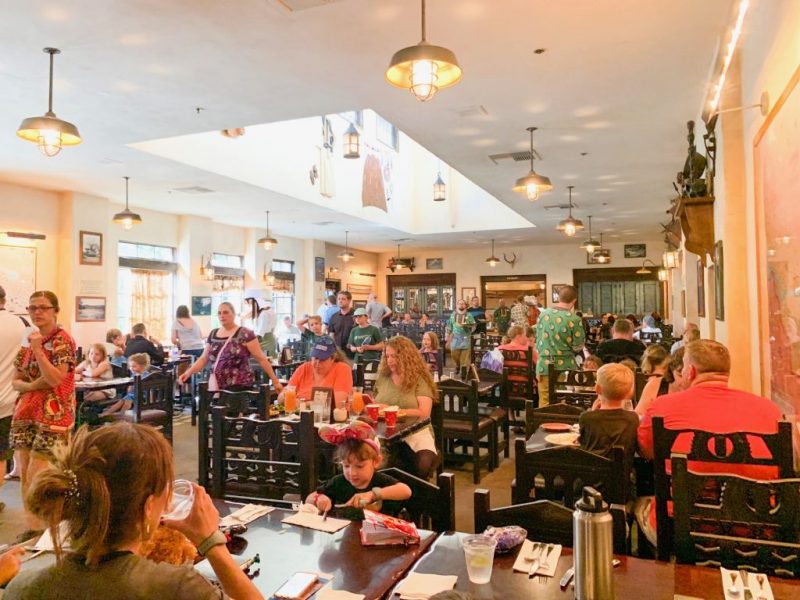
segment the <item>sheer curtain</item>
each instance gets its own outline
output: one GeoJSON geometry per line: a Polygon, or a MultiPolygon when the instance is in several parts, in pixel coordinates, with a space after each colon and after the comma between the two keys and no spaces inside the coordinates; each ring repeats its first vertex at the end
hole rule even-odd
{"type": "Polygon", "coordinates": [[[149,335],[163,341],[169,339],[168,331],[171,308],[171,283],[172,273],[165,271],[131,269],[133,279],[131,313],[131,324],[144,323],[149,335]]]}

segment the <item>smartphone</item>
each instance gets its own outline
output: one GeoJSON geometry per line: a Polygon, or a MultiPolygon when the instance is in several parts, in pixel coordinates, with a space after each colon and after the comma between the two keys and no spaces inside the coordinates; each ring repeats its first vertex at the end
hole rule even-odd
{"type": "Polygon", "coordinates": [[[305,600],[314,590],[315,586],[319,579],[317,575],[312,573],[297,572],[288,580],[274,593],[274,597],[280,600],[305,600]]]}

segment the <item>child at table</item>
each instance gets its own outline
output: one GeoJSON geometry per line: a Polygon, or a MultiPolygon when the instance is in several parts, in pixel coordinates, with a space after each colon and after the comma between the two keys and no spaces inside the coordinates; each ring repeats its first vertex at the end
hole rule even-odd
{"type": "Polygon", "coordinates": [[[423,334],[421,347],[419,351],[422,358],[426,365],[427,365],[433,374],[438,373],[439,367],[438,363],[439,347],[439,341],[438,336],[435,332],[429,331],[423,334]]]}
{"type": "MultiPolygon", "coordinates": [[[[95,343],[90,346],[87,354],[87,358],[78,365],[75,370],[75,380],[80,381],[86,378],[94,378],[104,380],[112,379],[113,375],[112,368],[108,358],[105,345],[100,343],[95,343]]],[[[112,388],[111,389],[86,391],[83,396],[85,401],[100,401],[112,398],[116,395],[116,390],[112,388]]]]}
{"type": "Polygon", "coordinates": [[[623,408],[624,401],[630,398],[634,388],[634,375],[629,368],[617,363],[609,363],[597,370],[595,391],[598,395],[599,408],[582,413],[579,420],[580,432],[579,442],[583,449],[608,457],[614,446],[620,446],[624,449],[626,465],[631,465],[636,448],[639,419],[635,412],[623,408]]]}
{"type": "Polygon", "coordinates": [[[332,478],[323,486],[308,496],[306,502],[314,505],[322,513],[329,511],[336,505],[344,505],[345,511],[340,515],[346,518],[363,519],[363,509],[367,509],[395,515],[402,509],[402,501],[409,499],[412,494],[410,487],[387,475],[376,471],[382,460],[379,443],[375,438],[374,431],[369,424],[357,420],[344,427],[324,426],[320,429],[319,435],[324,441],[336,445],[335,459],[343,465],[343,474],[332,478]]]}
{"type": "MultiPolygon", "coordinates": [[[[144,353],[138,353],[131,355],[128,359],[128,367],[132,376],[140,375],[144,380],[150,373],[150,358],[148,354],[144,353]]],[[[100,416],[104,417],[131,409],[133,405],[134,395],[134,385],[130,385],[127,389],[126,394],[120,398],[113,404],[107,407],[100,416]]]]}

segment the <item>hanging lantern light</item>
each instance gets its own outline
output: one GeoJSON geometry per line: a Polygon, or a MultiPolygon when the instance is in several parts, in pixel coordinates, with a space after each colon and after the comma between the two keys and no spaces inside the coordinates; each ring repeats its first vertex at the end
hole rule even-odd
{"type": "Polygon", "coordinates": [[[571,211],[572,211],[572,191],[575,186],[567,186],[569,191],[569,215],[567,219],[561,221],[557,226],[557,230],[561,231],[570,238],[576,235],[577,231],[584,228],[583,222],[578,219],[573,218],[571,211]]]}
{"type": "Polygon", "coordinates": [[[358,159],[360,156],[360,135],[352,121],[343,136],[343,157],[347,159],[358,159]]]}
{"type": "Polygon", "coordinates": [[[129,177],[125,175],[125,210],[115,214],[112,219],[112,222],[116,224],[121,224],[125,230],[131,230],[134,225],[143,223],[139,214],[130,211],[129,206],[129,177]]]}
{"type": "Polygon", "coordinates": [[[493,238],[491,241],[492,249],[491,256],[484,261],[487,263],[492,269],[498,264],[500,259],[495,256],[494,248],[494,244],[495,240],[493,238]]]}
{"type": "Polygon", "coordinates": [[[22,139],[36,143],[42,153],[49,157],[59,154],[63,146],[67,146],[80,144],[82,140],[75,124],[57,118],[53,110],[53,76],[54,54],[60,54],[60,50],[48,47],[42,50],[49,55],[49,89],[48,110],[44,116],[26,118],[21,123],[16,133],[22,139]]]}
{"type": "Polygon", "coordinates": [[[668,281],[669,275],[669,270],[663,268],[658,270],[658,277],[659,281],[664,282],[668,281]]]}
{"type": "Polygon", "coordinates": [[[346,263],[356,257],[353,253],[349,251],[348,238],[350,232],[346,231],[345,251],[339,254],[337,257],[346,263]]]}
{"type": "Polygon", "coordinates": [[[257,243],[263,247],[267,251],[271,250],[273,247],[278,245],[278,241],[270,235],[269,220],[269,215],[270,211],[266,211],[266,235],[258,240],[257,239],[257,243]]]}
{"type": "Polygon", "coordinates": [[[439,202],[446,200],[446,185],[441,176],[441,172],[439,172],[433,186],[433,200],[439,202]]]}
{"type": "Polygon", "coordinates": [[[453,52],[446,48],[429,44],[426,40],[426,5],[425,0],[421,0],[422,40],[416,45],[404,48],[394,54],[385,75],[388,82],[396,87],[410,90],[417,99],[424,102],[432,98],[440,89],[453,85],[459,81],[462,75],[462,70],[453,52]]]}
{"type": "Polygon", "coordinates": [[[592,228],[591,224],[592,216],[590,215],[588,216],[589,226],[589,238],[583,242],[580,246],[580,248],[584,249],[588,254],[592,254],[596,249],[600,248],[600,243],[592,237],[592,228]]]}
{"type": "Polygon", "coordinates": [[[666,251],[662,255],[662,264],[665,269],[674,269],[680,267],[680,257],[679,252],[675,249],[668,247],[666,251]]]}
{"type": "Polygon", "coordinates": [[[213,281],[215,278],[215,270],[213,265],[211,261],[212,257],[212,254],[209,254],[208,260],[206,262],[204,255],[201,255],[201,274],[204,280],[209,281],[213,281]]]}
{"type": "Polygon", "coordinates": [[[267,267],[268,262],[265,262],[262,271],[262,282],[266,285],[270,286],[274,285],[275,281],[275,277],[274,272],[270,269],[268,272],[267,267]]]}
{"type": "Polygon", "coordinates": [[[541,193],[550,191],[554,188],[548,177],[539,175],[535,172],[533,164],[534,160],[533,133],[538,128],[529,126],[526,130],[530,132],[530,170],[528,174],[518,179],[511,191],[524,193],[529,201],[534,201],[540,198],[541,193]]]}

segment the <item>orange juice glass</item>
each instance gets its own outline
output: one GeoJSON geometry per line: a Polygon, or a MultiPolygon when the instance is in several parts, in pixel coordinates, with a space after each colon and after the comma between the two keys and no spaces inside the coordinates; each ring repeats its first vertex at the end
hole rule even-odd
{"type": "Polygon", "coordinates": [[[284,391],[284,407],[286,413],[294,413],[297,409],[297,401],[296,388],[293,386],[287,386],[284,391]]]}
{"type": "Polygon", "coordinates": [[[364,409],[363,392],[363,388],[358,386],[353,386],[353,392],[352,411],[356,414],[361,414],[364,409]]]}

